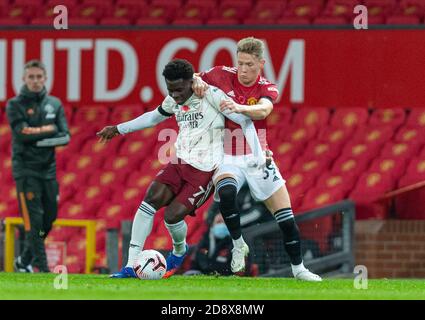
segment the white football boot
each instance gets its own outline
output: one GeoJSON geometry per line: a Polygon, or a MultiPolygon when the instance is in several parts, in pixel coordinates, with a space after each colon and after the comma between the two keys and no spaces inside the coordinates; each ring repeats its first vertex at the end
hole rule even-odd
{"type": "Polygon", "coordinates": [[[241,248],[233,246],[235,247],[232,250],[232,254],[231,269],[233,273],[241,272],[245,270],[245,258],[248,256],[249,252],[249,248],[248,246],[245,242],[244,244],[241,248]]]}
{"type": "Polygon", "coordinates": [[[321,282],[322,280],[323,279],[319,276],[309,271],[308,269],[304,268],[303,270],[299,271],[296,273],[294,273],[294,277],[299,280],[314,282],[321,282]]]}

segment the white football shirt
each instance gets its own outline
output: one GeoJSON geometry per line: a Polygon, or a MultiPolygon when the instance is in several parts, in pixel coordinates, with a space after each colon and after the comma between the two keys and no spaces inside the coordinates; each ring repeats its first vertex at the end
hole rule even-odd
{"type": "Polygon", "coordinates": [[[219,110],[220,101],[227,98],[224,92],[215,87],[210,86],[202,99],[193,94],[183,105],[179,105],[168,95],[162,102],[161,107],[164,111],[170,114],[174,114],[179,127],[179,131],[175,145],[177,157],[183,160],[197,169],[203,171],[213,171],[221,162],[224,154],[223,150],[224,126],[224,116],[219,110]]]}

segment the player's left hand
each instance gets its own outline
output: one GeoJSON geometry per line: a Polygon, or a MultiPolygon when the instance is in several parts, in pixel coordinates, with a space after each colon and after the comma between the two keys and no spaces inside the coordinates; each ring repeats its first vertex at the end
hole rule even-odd
{"type": "Polygon", "coordinates": [[[238,104],[232,100],[230,99],[224,99],[226,100],[222,100],[220,104],[220,110],[223,112],[227,111],[229,114],[234,112],[237,113],[241,113],[245,111],[245,109],[243,105],[238,104]]]}

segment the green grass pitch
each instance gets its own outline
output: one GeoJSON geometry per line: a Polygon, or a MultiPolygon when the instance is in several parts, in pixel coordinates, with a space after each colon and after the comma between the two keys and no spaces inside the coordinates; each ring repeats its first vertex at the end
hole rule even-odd
{"type": "Polygon", "coordinates": [[[281,300],[295,299],[300,300],[323,299],[335,300],[342,299],[353,299],[358,300],[371,299],[375,300],[384,299],[418,299],[425,300],[425,280],[403,280],[369,279],[368,284],[368,289],[355,289],[353,285],[353,279],[325,279],[320,283],[309,283],[287,278],[243,278],[234,276],[230,277],[198,276],[175,276],[168,279],[154,280],[122,279],[109,279],[107,275],[90,275],[68,274],[68,289],[59,290],[54,288],[54,281],[58,274],[34,274],[0,273],[0,299],[59,299],[74,300],[120,299],[127,300],[135,299],[144,300],[281,300]]]}

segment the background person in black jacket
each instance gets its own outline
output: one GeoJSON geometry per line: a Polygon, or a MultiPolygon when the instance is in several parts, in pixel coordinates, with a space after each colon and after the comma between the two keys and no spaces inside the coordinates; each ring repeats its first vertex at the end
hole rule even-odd
{"type": "Polygon", "coordinates": [[[56,175],[55,147],[68,144],[70,138],[67,123],[61,101],[57,98],[47,94],[45,84],[47,79],[45,65],[37,60],[31,60],[24,66],[23,85],[19,95],[9,100],[6,109],[8,120],[12,130],[12,166],[13,176],[16,183],[20,211],[24,221],[25,238],[24,249],[22,253],[15,261],[15,270],[22,272],[33,272],[32,265],[42,272],[49,272],[44,242],[57,216],[57,202],[59,191],[56,175]]]}

